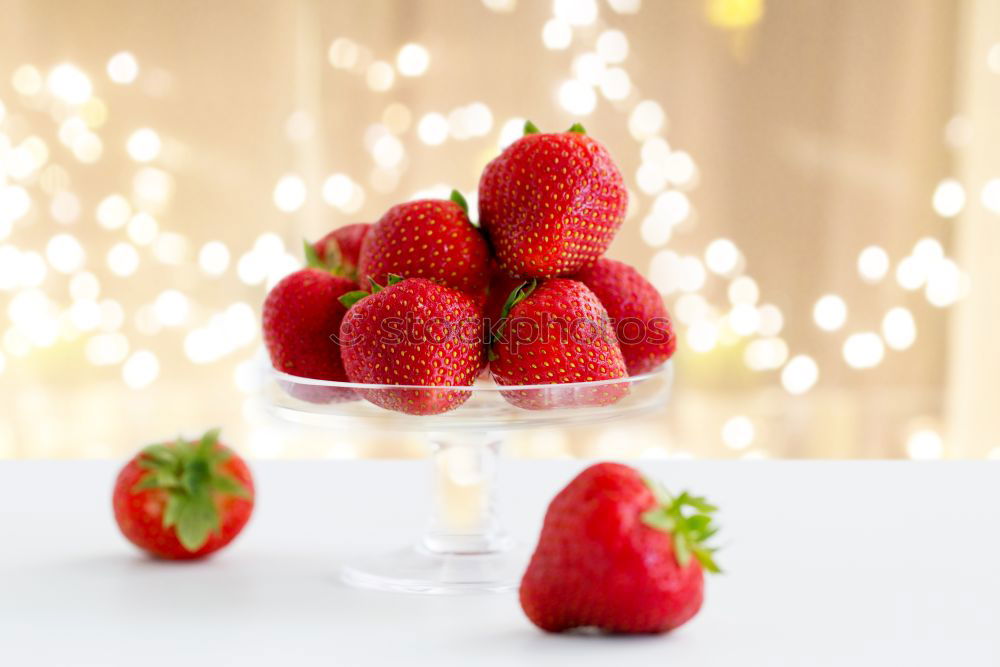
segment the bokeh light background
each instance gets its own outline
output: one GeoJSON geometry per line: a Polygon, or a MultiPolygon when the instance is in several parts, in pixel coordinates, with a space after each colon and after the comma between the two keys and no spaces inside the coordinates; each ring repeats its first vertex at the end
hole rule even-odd
{"type": "Polygon", "coordinates": [[[639,266],[665,295],[680,331],[675,397],[663,413],[643,421],[598,428],[516,434],[512,449],[521,456],[768,457],[1000,457],[1000,23],[996,1],[650,0],[262,1],[0,0],[0,458],[122,456],[145,442],[220,424],[231,442],[255,457],[390,457],[423,455],[420,437],[295,430],[270,420],[256,400],[260,304],[268,287],[301,264],[300,243],[345,223],[373,220],[399,200],[463,190],[473,207],[479,171],[531,119],[544,130],[564,129],[578,120],[608,146],[624,171],[632,197],[627,223],[609,254],[639,266]]]}

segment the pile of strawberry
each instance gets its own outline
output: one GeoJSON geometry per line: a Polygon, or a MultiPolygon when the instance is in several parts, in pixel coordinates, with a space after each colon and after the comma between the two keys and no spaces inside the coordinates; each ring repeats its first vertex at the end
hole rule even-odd
{"type": "MultiPolygon", "coordinates": [[[[659,293],[638,271],[624,263],[602,257],[624,220],[628,199],[622,176],[607,150],[576,124],[565,133],[542,134],[529,121],[522,136],[485,167],[479,186],[479,226],[470,221],[465,199],[456,191],[450,200],[421,200],[395,205],[374,224],[349,224],[306,246],[308,267],[285,278],[266,297],[263,318],[264,339],[274,368],[291,375],[322,380],[377,385],[406,385],[416,388],[353,389],[295,384],[292,390],[300,399],[320,403],[364,398],[385,408],[416,415],[438,414],[459,407],[471,394],[458,388],[471,385],[486,368],[500,386],[547,385],[613,380],[652,371],[669,359],[676,345],[672,325],[659,293]]],[[[628,393],[628,382],[594,385],[563,394],[540,389],[504,391],[506,400],[525,409],[611,404],[628,393]]]]}

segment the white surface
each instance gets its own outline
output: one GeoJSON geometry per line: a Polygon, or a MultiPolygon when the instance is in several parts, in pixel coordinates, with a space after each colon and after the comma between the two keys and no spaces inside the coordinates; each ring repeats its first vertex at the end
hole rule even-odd
{"type": "MultiPolygon", "coordinates": [[[[723,506],[720,561],[728,574],[709,580],[705,608],[692,622],[666,637],[549,636],[536,630],[521,614],[515,594],[460,597],[407,596],[348,589],[336,580],[338,560],[365,547],[392,546],[421,528],[426,472],[418,462],[257,462],[258,510],[243,536],[217,558],[198,564],[162,564],[139,556],[118,534],[110,511],[110,490],[117,463],[0,462],[0,664],[21,667],[37,665],[395,665],[706,665],[773,666],[999,665],[1000,657],[1000,465],[995,463],[641,462],[640,467],[673,488],[699,491],[723,506]]],[[[530,539],[537,532],[548,499],[585,464],[581,462],[514,462],[502,468],[504,511],[511,530],[530,539]]]]}

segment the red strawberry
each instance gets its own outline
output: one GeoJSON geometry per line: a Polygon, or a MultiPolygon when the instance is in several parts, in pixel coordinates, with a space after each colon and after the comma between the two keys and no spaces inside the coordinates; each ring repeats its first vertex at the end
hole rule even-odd
{"type": "MultiPolygon", "coordinates": [[[[351,381],[361,384],[435,386],[455,387],[472,385],[479,371],[484,350],[481,312],[469,294],[420,278],[402,279],[393,275],[384,289],[373,285],[373,293],[357,292],[345,296],[342,300],[350,306],[341,326],[342,355],[346,372],[351,381]]],[[[425,415],[438,414],[456,408],[469,398],[470,392],[453,389],[388,389],[361,389],[364,398],[384,408],[410,414],[425,415]]]]}
{"type": "Polygon", "coordinates": [[[250,471],[244,461],[218,440],[218,430],[212,430],[196,441],[179,440],[173,443],[152,445],[142,450],[120,471],[112,494],[115,517],[122,532],[136,546],[160,558],[181,560],[204,557],[229,544],[240,532],[249,519],[254,505],[254,487],[250,471]]]}
{"type": "Polygon", "coordinates": [[[341,227],[330,232],[314,244],[307,245],[307,257],[310,265],[319,268],[326,268],[335,274],[356,281],[358,277],[357,272],[362,244],[372,228],[372,223],[356,223],[341,227]],[[315,261],[310,257],[315,254],[315,261]]]}
{"type": "Polygon", "coordinates": [[[541,134],[529,121],[522,136],[485,167],[479,185],[479,205],[480,223],[491,239],[500,267],[512,275],[537,279],[570,274],[596,261],[606,250],[623,221],[627,205],[627,192],[620,172],[605,148],[586,134],[578,124],[565,133],[541,134]]]}
{"type": "Polygon", "coordinates": [[[651,371],[667,361],[675,353],[676,339],[669,315],[658,290],[635,269],[627,264],[602,257],[594,265],[574,275],[573,279],[582,282],[595,293],[607,310],[614,325],[629,375],[635,375],[651,371]]]}
{"type": "MultiPolygon", "coordinates": [[[[611,380],[627,376],[625,364],[606,311],[594,294],[582,283],[566,279],[551,279],[536,286],[530,283],[511,294],[498,332],[495,327],[490,366],[493,377],[500,386],[577,383],[611,380]]],[[[628,393],[627,382],[588,386],[503,392],[505,398],[514,405],[527,409],[612,404],[628,393]]]]}
{"type": "Polygon", "coordinates": [[[503,271],[495,270],[492,274],[485,301],[484,310],[484,318],[491,330],[500,322],[503,309],[514,289],[527,283],[524,279],[513,277],[503,271]]]}
{"type": "Polygon", "coordinates": [[[391,208],[375,225],[362,246],[359,269],[362,286],[371,280],[382,285],[386,284],[389,273],[407,278],[423,278],[475,295],[481,294],[489,281],[489,249],[480,232],[470,223],[462,196],[456,192],[451,200],[421,200],[404,203],[391,208]]]}
{"type": "Polygon", "coordinates": [[[719,572],[705,543],[716,531],[710,519],[716,508],[684,492],[675,498],[648,483],[636,470],[620,464],[602,463],[587,468],[553,499],[546,514],[541,535],[520,587],[520,602],[528,618],[544,631],[558,632],[580,627],[594,627],[611,633],[661,633],[682,625],[697,613],[703,601],[703,570],[719,572]]]}
{"type": "MultiPolygon", "coordinates": [[[[342,361],[337,337],[346,309],[339,301],[339,297],[357,289],[357,285],[346,278],[335,276],[323,270],[307,268],[291,274],[278,283],[267,296],[263,309],[263,337],[274,368],[290,375],[321,380],[346,382],[347,378],[342,361]]],[[[318,403],[353,399],[355,395],[352,390],[295,383],[287,383],[290,393],[303,400],[318,403]]]]}

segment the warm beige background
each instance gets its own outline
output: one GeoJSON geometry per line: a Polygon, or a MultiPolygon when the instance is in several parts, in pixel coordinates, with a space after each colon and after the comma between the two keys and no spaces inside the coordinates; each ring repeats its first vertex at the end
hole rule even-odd
{"type": "MultiPolygon", "coordinates": [[[[260,342],[229,330],[230,350],[212,363],[192,363],[184,339],[239,301],[258,308],[266,286],[241,280],[237,265],[264,232],[275,232],[296,258],[299,239],[354,220],[373,220],[394,202],[443,183],[473,192],[481,166],[496,153],[501,129],[509,119],[531,117],[541,128],[566,128],[579,117],[559,106],[558,87],[573,75],[573,57],[592,51],[607,28],[627,35],[630,94],[621,101],[599,98],[595,110],[580,119],[616,155],[634,193],[631,217],[611,253],[651,272],[665,249],[700,259],[712,239],[733,239],[764,302],[781,308],[789,353],[810,355],[819,366],[819,383],[799,397],[782,388],[780,370],[751,371],[742,356],[753,336],[734,337],[704,353],[680,346],[676,397],[663,414],[639,425],[518,436],[516,451],[525,455],[867,456],[983,456],[998,451],[998,312],[995,293],[998,216],[979,200],[987,180],[1000,177],[998,119],[1000,55],[997,2],[753,0],[647,1],[633,14],[615,10],[639,2],[598,2],[594,21],[575,27],[569,49],[547,49],[541,36],[554,4],[528,1],[228,2],[129,2],[0,0],[0,99],[7,110],[0,129],[14,144],[36,135],[50,148],[45,167],[21,182],[34,204],[0,243],[43,254],[53,235],[69,232],[86,248],[85,266],[101,280],[101,298],[121,303],[130,356],[143,349],[155,354],[160,370],[148,387],[126,387],[121,363],[97,367],[87,361],[86,342],[97,333],[64,327],[57,343],[27,351],[2,338],[0,457],[116,456],[152,439],[217,424],[255,456],[407,456],[421,453],[418,440],[293,431],[268,421],[253,404],[252,358],[260,342]],[[113,191],[131,198],[139,166],[124,149],[130,135],[141,126],[155,129],[164,145],[151,164],[170,180],[172,195],[150,211],[177,251],[164,262],[156,241],[138,247],[140,267],[127,278],[110,273],[104,257],[115,243],[130,242],[125,229],[104,230],[95,220],[96,206],[113,191]],[[664,247],[650,247],[640,231],[656,197],[637,186],[642,144],[630,131],[629,116],[641,100],[657,101],[667,116],[659,135],[697,164],[697,181],[675,188],[689,197],[694,209],[664,247]],[[57,138],[58,122],[75,111],[52,103],[50,94],[20,95],[11,78],[26,63],[43,74],[65,61],[85,71],[108,114],[96,132],[105,149],[95,164],[81,164],[57,138]],[[898,264],[923,237],[937,238],[968,275],[967,296],[954,309],[931,306],[921,291],[904,291],[893,277],[898,264]],[[882,315],[895,305],[908,307],[916,319],[917,342],[905,351],[888,350],[874,369],[848,367],[841,350],[849,333],[879,330],[882,315]],[[429,146],[418,138],[419,120],[475,102],[485,103],[493,119],[486,135],[429,146]],[[396,77],[388,91],[372,91],[366,80],[368,62],[394,63],[402,43],[426,46],[431,62],[422,77],[396,77]],[[188,295],[191,311],[183,323],[151,333],[149,305],[168,287],[188,295]],[[333,172],[348,174],[365,192],[358,210],[347,214],[323,201],[323,182],[333,172]],[[406,154],[396,167],[375,172],[370,145],[380,123],[390,124],[406,154]],[[848,306],[847,323],[836,332],[823,332],[813,323],[812,305],[825,293],[841,294],[848,306]],[[884,247],[893,262],[888,276],[874,286],[862,282],[856,267],[858,252],[872,243],[884,247]],[[966,205],[954,219],[944,219],[930,205],[937,184],[953,176],[965,186],[966,205]],[[198,265],[199,248],[216,239],[228,245],[232,260],[222,276],[208,276],[198,265]],[[302,178],[308,195],[290,214],[275,207],[275,186],[288,173],[302,178]],[[118,86],[106,74],[107,59],[119,51],[133,52],[141,68],[136,82],[118,86]],[[81,204],[78,220],[66,225],[54,221],[50,206],[59,188],[73,192],[81,204]],[[331,66],[327,50],[338,37],[351,40],[362,53],[353,70],[331,66]],[[752,442],[729,448],[721,432],[732,417],[747,417],[755,428],[752,442]],[[398,126],[401,105],[411,118],[398,126]]],[[[0,337],[11,328],[9,305],[21,290],[42,290],[57,310],[70,307],[69,277],[50,268],[41,286],[0,290],[0,337]]],[[[730,278],[710,273],[699,293],[724,317],[730,278]]],[[[275,278],[284,260],[278,255],[269,260],[275,278]]]]}

